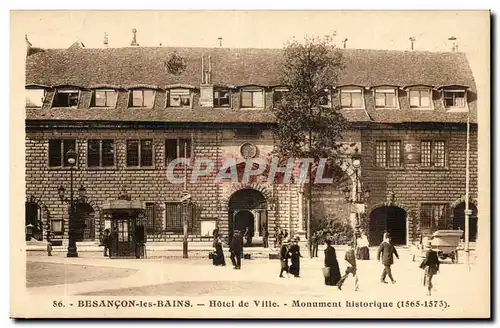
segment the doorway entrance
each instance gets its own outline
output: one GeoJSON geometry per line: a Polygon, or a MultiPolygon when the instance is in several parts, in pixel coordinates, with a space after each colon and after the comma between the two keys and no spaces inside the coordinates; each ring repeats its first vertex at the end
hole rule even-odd
{"type": "MultiPolygon", "coordinates": [[[[453,211],[453,230],[459,230],[465,231],[465,202],[462,202],[455,207],[453,211]]],[[[477,212],[477,207],[473,204],[469,202],[469,208],[472,212],[472,214],[469,218],[469,241],[475,242],[477,238],[477,232],[478,228],[477,225],[478,221],[477,212]]]]}
{"type": "Polygon", "coordinates": [[[240,230],[244,235],[247,228],[249,238],[244,242],[249,242],[246,246],[255,246],[263,243],[264,232],[268,231],[267,212],[267,202],[264,196],[260,191],[249,188],[236,191],[230,198],[229,203],[229,211],[228,216],[229,220],[228,224],[229,228],[229,239],[231,240],[235,230],[240,230]]]}
{"type": "Polygon", "coordinates": [[[43,227],[42,210],[38,203],[34,202],[25,202],[25,227],[31,224],[32,228],[32,235],[31,237],[39,241],[43,240],[43,227]]]}
{"type": "Polygon", "coordinates": [[[370,215],[369,219],[370,245],[372,246],[379,245],[382,241],[384,232],[388,232],[391,237],[391,241],[393,245],[406,245],[407,230],[406,223],[406,211],[400,207],[394,206],[383,206],[373,210],[370,215]]]}
{"type": "Polygon", "coordinates": [[[76,241],[93,241],[95,238],[95,215],[94,210],[90,204],[84,203],[77,203],[74,208],[75,208],[74,218],[75,222],[78,222],[83,228],[77,230],[75,234],[76,236],[76,241]]]}

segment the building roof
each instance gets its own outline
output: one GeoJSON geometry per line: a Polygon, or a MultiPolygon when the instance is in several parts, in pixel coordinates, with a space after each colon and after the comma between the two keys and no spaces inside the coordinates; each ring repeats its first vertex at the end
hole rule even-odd
{"type": "MultiPolygon", "coordinates": [[[[201,83],[202,67],[202,57],[211,57],[212,71],[212,83],[216,85],[235,87],[254,85],[270,87],[280,85],[280,72],[283,51],[279,49],[180,48],[158,47],[134,47],[93,49],[73,45],[67,49],[42,49],[28,56],[26,62],[26,85],[38,85],[52,88],[67,85],[90,89],[100,86],[107,86],[126,89],[141,86],[164,89],[177,84],[199,87],[201,83]],[[166,68],[166,62],[175,53],[185,59],[186,67],[181,75],[172,75],[166,68]]],[[[342,49],[346,65],[339,79],[338,85],[356,85],[366,87],[390,85],[402,88],[413,85],[427,85],[436,88],[452,85],[468,86],[470,92],[475,93],[475,85],[473,76],[465,54],[456,52],[400,51],[378,50],[342,49]]],[[[79,109],[79,113],[65,114],[68,109],[42,112],[36,111],[28,115],[28,119],[62,119],[66,117],[77,119],[98,120],[122,120],[222,122],[243,120],[269,122],[273,121],[272,114],[267,112],[255,112],[247,114],[232,110],[221,113],[212,110],[208,113],[202,113],[200,109],[180,112],[172,111],[166,112],[118,110],[94,112],[89,109],[79,109]]],[[[436,121],[463,122],[463,113],[443,113],[436,115],[412,111],[403,115],[385,114],[367,108],[367,111],[344,111],[350,120],[385,122],[414,121],[428,120],[432,122],[436,121]]],[[[471,110],[475,111],[475,99],[472,100],[471,110]]]]}

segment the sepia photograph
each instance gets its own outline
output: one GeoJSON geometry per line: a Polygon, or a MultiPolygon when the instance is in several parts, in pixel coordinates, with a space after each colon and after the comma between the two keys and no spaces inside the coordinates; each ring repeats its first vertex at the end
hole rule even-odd
{"type": "Polygon", "coordinates": [[[491,317],[490,280],[490,11],[84,11],[11,11],[11,261],[11,318],[273,318],[277,319],[406,318],[487,319],[491,317]]]}

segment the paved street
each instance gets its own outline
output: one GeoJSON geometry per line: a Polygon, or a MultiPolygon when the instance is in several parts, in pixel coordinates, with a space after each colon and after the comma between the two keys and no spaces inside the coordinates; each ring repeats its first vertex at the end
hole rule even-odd
{"type": "MultiPolygon", "coordinates": [[[[342,291],[324,285],[321,269],[323,262],[323,257],[313,259],[303,258],[301,264],[301,278],[278,278],[280,266],[279,261],[265,259],[243,260],[242,270],[233,270],[226,252],[227,267],[214,267],[208,259],[192,258],[186,260],[177,258],[133,259],[112,259],[93,257],[66,258],[62,253],[52,257],[40,256],[28,256],[27,272],[29,292],[38,295],[62,296],[67,295],[128,296],[265,296],[294,296],[321,297],[328,293],[340,293],[365,298],[385,296],[404,297],[423,297],[426,291],[422,284],[422,271],[418,267],[418,262],[412,262],[409,251],[404,249],[400,250],[401,259],[393,265],[393,274],[398,283],[385,285],[378,282],[383,267],[374,259],[373,251],[371,261],[358,261],[360,285],[360,292],[354,292],[352,279],[348,279],[342,291]],[[51,276],[43,273],[50,269],[59,268],[59,273],[51,276]]],[[[435,278],[435,290],[433,298],[461,298],[474,292],[474,285],[466,283],[475,272],[475,265],[473,261],[470,273],[464,264],[443,263],[441,267],[441,271],[435,278]]],[[[345,269],[345,263],[339,260],[341,271],[345,269]]],[[[338,250],[338,258],[343,259],[344,253],[338,250]]]]}

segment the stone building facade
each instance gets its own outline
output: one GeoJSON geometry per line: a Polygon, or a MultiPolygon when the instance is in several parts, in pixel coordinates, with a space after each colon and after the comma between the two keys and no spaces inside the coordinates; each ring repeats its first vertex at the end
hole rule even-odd
{"type": "MultiPolygon", "coordinates": [[[[210,239],[212,230],[217,228],[226,236],[236,229],[252,228],[256,243],[261,242],[265,228],[273,241],[275,228],[286,229],[292,235],[304,235],[306,204],[303,185],[272,183],[259,179],[247,183],[228,181],[214,183],[214,176],[227,158],[233,158],[238,166],[249,158],[270,159],[275,141],[271,129],[274,124],[272,107],[284,89],[279,82],[281,50],[272,49],[130,48],[88,49],[77,43],[66,49],[29,49],[26,61],[26,224],[34,224],[38,239],[44,239],[45,231],[50,228],[58,240],[66,240],[68,224],[67,204],[59,199],[58,188],[63,185],[68,195],[71,173],[63,154],[72,147],[79,154],[73,172],[77,213],[75,217],[87,225],[79,234],[79,241],[96,241],[106,224],[101,212],[102,203],[118,197],[123,192],[144,203],[145,216],[142,220],[150,241],[181,241],[183,209],[179,203],[184,188],[192,195],[193,204],[189,209],[189,236],[192,241],[210,239]],[[214,161],[214,172],[190,183],[192,167],[176,166],[175,174],[183,183],[173,184],[166,178],[166,167],[175,158],[206,158],[214,161]]],[[[373,50],[343,50],[347,65],[337,86],[331,86],[325,96],[325,106],[339,105],[353,127],[345,134],[346,156],[343,166],[344,177],[334,184],[317,186],[313,193],[313,214],[323,219],[349,222],[350,210],[342,191],[345,185],[354,190],[356,180],[349,156],[356,147],[362,155],[359,184],[372,190],[362,222],[373,244],[379,243],[383,230],[391,231],[397,244],[408,244],[437,229],[463,228],[463,209],[465,189],[466,125],[468,115],[471,123],[470,200],[473,211],[471,238],[475,241],[477,230],[477,136],[475,85],[465,54],[457,53],[406,52],[373,50]]]]}

